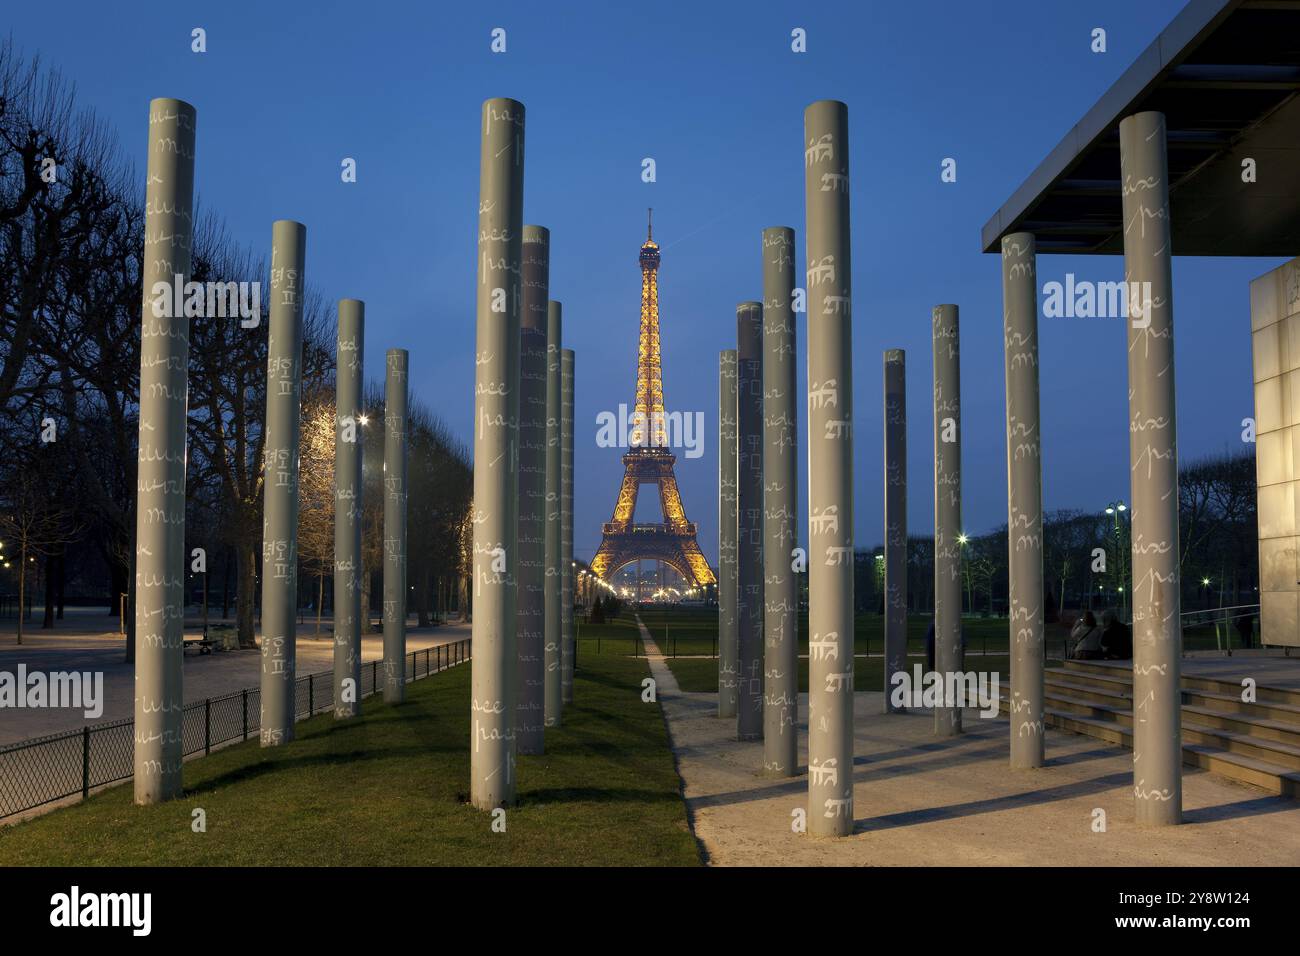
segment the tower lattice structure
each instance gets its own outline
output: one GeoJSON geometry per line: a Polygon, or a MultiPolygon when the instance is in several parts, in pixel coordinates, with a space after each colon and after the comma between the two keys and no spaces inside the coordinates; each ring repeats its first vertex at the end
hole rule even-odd
{"type": "Polygon", "coordinates": [[[686,519],[674,471],[676,457],[669,450],[663,394],[657,273],[661,259],[658,243],[653,240],[652,220],[639,256],[642,280],[636,399],[628,451],[623,457],[625,472],[610,522],[604,523],[602,542],[590,566],[591,572],[607,582],[624,566],[638,560],[656,560],[674,568],[692,588],[716,584],[716,577],[697,543],[696,525],[686,519]],[[633,523],[640,486],[653,484],[657,487],[663,521],[659,523],[633,523]]]}

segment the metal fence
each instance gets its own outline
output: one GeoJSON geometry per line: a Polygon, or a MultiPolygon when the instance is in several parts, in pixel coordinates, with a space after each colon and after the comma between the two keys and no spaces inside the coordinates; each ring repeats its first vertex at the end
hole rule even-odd
{"type": "MultiPolygon", "coordinates": [[[[84,799],[95,788],[133,777],[134,731],[131,717],[0,746],[0,819],[80,793],[84,799]]],[[[260,730],[260,688],[255,687],[185,705],[183,710],[182,743],[184,756],[211,752],[212,748],[233,740],[246,740],[260,730]]],[[[469,660],[471,641],[467,639],[408,653],[405,667],[407,680],[418,680],[469,660]]],[[[295,720],[302,720],[334,708],[332,670],[297,678],[295,720]]],[[[381,691],[378,672],[382,662],[377,660],[362,666],[361,698],[381,691]]]]}
{"type": "Polygon", "coordinates": [[[1213,650],[1229,656],[1236,650],[1259,647],[1261,637],[1257,623],[1260,612],[1260,604],[1253,604],[1183,611],[1180,615],[1180,623],[1184,632],[1183,647],[1184,653],[1191,650],[1209,651],[1213,650]],[[1213,626],[1213,645],[1208,628],[1213,626]],[[1194,636],[1186,634],[1188,630],[1194,630],[1194,636]]]}

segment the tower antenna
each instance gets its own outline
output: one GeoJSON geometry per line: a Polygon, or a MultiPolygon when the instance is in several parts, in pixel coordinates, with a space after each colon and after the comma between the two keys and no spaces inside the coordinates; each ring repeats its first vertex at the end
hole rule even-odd
{"type": "Polygon", "coordinates": [[[652,214],[653,212],[652,207],[648,207],[648,239],[652,239],[653,235],[652,226],[652,214]]]}

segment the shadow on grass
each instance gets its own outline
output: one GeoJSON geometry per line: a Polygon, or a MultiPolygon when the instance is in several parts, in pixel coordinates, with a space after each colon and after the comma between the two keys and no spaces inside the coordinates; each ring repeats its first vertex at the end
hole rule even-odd
{"type": "MultiPolygon", "coordinates": [[[[621,716],[606,712],[597,715],[601,725],[588,729],[580,724],[566,723],[563,727],[565,734],[585,752],[589,748],[594,746],[592,742],[600,741],[608,736],[612,729],[625,739],[607,742],[620,748],[625,747],[628,740],[639,740],[657,746],[667,747],[667,737],[661,729],[642,726],[634,718],[621,716]]],[[[568,747],[562,747],[557,752],[564,752],[568,747]]],[[[655,705],[645,704],[647,708],[655,705]]]]}
{"type": "MultiPolygon", "coordinates": [[[[589,670],[575,672],[575,679],[580,678],[588,683],[603,687],[607,687],[640,694],[640,682],[646,675],[642,673],[626,680],[621,680],[612,676],[601,674],[589,670]]],[[[646,663],[644,657],[636,660],[646,663]]],[[[634,659],[628,657],[629,661],[634,659]]]]}
{"type": "Polygon", "coordinates": [[[568,805],[579,802],[592,803],[618,803],[669,804],[678,802],[680,798],[677,793],[642,789],[621,788],[569,787],[544,787],[519,793],[518,807],[524,807],[560,803],[568,805]]]}
{"type": "MultiPolygon", "coordinates": [[[[401,746],[372,750],[353,749],[314,754],[306,753],[294,754],[258,760],[229,769],[185,787],[186,794],[197,794],[211,791],[239,783],[252,781],[264,776],[278,774],[288,770],[339,765],[356,765],[391,759],[433,757],[438,754],[428,748],[415,746],[401,746]]],[[[452,752],[456,748],[444,747],[443,752],[452,752]]]]}

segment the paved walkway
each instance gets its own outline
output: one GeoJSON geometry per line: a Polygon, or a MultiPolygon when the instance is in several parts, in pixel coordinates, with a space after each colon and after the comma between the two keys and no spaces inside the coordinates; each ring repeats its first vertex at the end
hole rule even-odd
{"type": "Polygon", "coordinates": [[[807,694],[800,695],[800,777],[776,779],[760,775],[762,743],[737,742],[734,721],[716,717],[716,694],[683,693],[644,628],[647,655],[667,722],[693,830],[711,865],[1091,865],[1150,866],[1300,865],[1300,802],[1275,796],[1192,768],[1184,768],[1184,825],[1175,828],[1145,829],[1134,823],[1131,753],[1088,737],[1050,730],[1046,739],[1049,766],[1034,771],[1011,771],[1007,765],[1008,722],[1005,718],[981,719],[973,709],[965,713],[966,734],[952,739],[934,738],[930,711],[884,716],[880,692],[855,694],[855,834],[843,840],[823,839],[792,833],[792,810],[807,807],[807,694]],[[1097,809],[1105,812],[1106,832],[1093,832],[1097,809]]]}
{"type": "MultiPolygon", "coordinates": [[[[77,728],[89,723],[132,716],[134,707],[133,666],[124,661],[124,639],[116,632],[88,633],[83,629],[24,634],[24,645],[15,645],[11,635],[0,644],[0,670],[15,673],[20,662],[30,671],[87,671],[104,673],[104,712],[97,720],[87,720],[80,709],[5,709],[0,712],[0,744],[77,728]]],[[[262,657],[256,648],[203,655],[190,651],[184,655],[184,702],[189,703],[259,685],[262,657]]],[[[301,625],[296,644],[296,669],[299,676],[333,670],[333,644],[328,621],[320,639],[314,637],[314,621],[301,625]]],[[[407,653],[470,638],[470,624],[452,623],[433,628],[408,627],[407,653]]],[[[362,637],[362,662],[382,659],[382,635],[375,634],[362,637]]],[[[197,635],[187,628],[187,637],[197,635]]]]}
{"type": "Polygon", "coordinates": [[[644,654],[650,666],[652,676],[656,683],[657,694],[660,698],[665,694],[678,696],[682,694],[679,684],[669,668],[665,657],[658,647],[651,634],[638,615],[635,619],[641,634],[644,654]]]}

